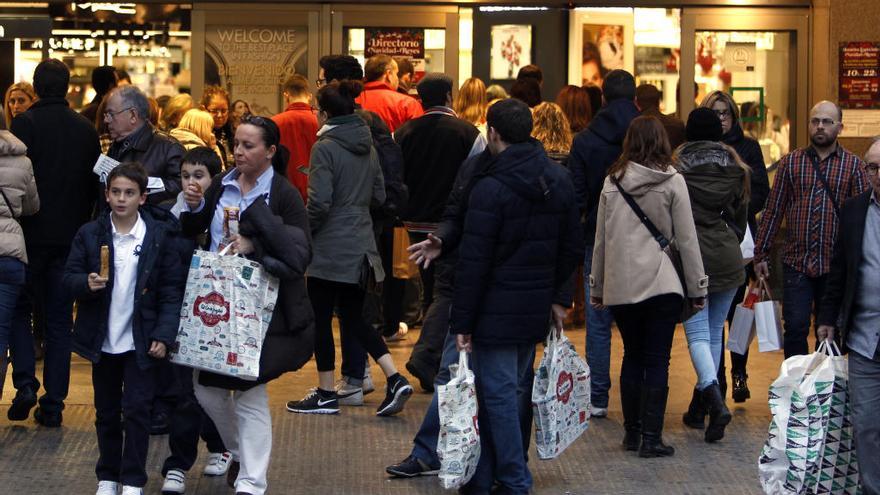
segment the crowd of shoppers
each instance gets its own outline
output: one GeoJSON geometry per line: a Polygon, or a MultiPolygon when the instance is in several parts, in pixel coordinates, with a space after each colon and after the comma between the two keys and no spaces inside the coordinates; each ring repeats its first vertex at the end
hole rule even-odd
{"type": "MultiPolygon", "coordinates": [[[[248,103],[210,86],[196,99],[187,93],[154,101],[109,65],[92,71],[95,98],[77,115],[66,102],[70,72],[61,60],[39,63],[31,85],[15,83],[5,93],[0,149],[0,379],[11,363],[15,395],[6,416],[15,422],[31,417],[46,428],[62,425],[72,350],[92,363],[99,458],[96,465],[99,494],[142,494],[149,434],[167,433],[171,454],[162,465],[163,493],[183,493],[202,437],[210,454],[204,474],[226,477],[237,494],[261,495],[267,491],[273,436],[266,384],[316,358],[318,384],[301,399],[286,403],[291,413],[338,414],[344,405],[360,405],[374,388],[367,355],[377,363],[387,381],[376,416],[400,414],[415,389],[394,364],[387,342],[404,337],[404,280],[392,276],[402,254],[394,250],[395,229],[407,236],[410,258],[418,264],[422,329],[405,368],[426,393],[448,382],[459,349],[473,353],[483,451],[475,475],[461,493],[527,493],[533,484],[527,461],[531,423],[530,396],[536,345],[561,326],[581,289],[585,297],[586,357],[591,369],[591,416],[608,415],[612,329],[616,325],[624,345],[619,387],[624,423],[623,448],[644,457],[670,457],[676,450],[663,440],[673,333],[682,322],[697,380],[683,421],[711,443],[722,439],[732,416],[726,405],[724,324],[752,280],[769,278],[768,259],[781,223],[788,225],[783,253],[785,356],[806,354],[811,315],[815,313],[819,338],[837,339],[850,354],[854,424],[866,492],[877,491],[876,427],[871,420],[878,382],[877,304],[871,296],[878,264],[867,247],[876,237],[879,143],[873,144],[864,161],[838,144],[843,113],[833,102],[819,102],[809,113],[810,145],[781,157],[772,190],[759,144],[743,132],[738,105],[728,93],[714,91],[683,121],[661,112],[661,91],[620,69],[605,73],[600,86],[564,86],[553,101],[543,101],[543,71],[533,64],[522,68],[509,92],[471,77],[457,89],[446,74],[417,74],[410,61],[377,54],[361,66],[353,56],[322,57],[317,88],[300,74],[280,82],[284,111],[270,118],[251,114],[248,103]],[[175,340],[186,272],[194,248],[217,252],[227,245],[279,278],[278,300],[268,324],[256,382],[170,364],[165,356],[175,340]],[[34,336],[41,328],[46,342],[42,385],[36,377],[34,336]],[[342,348],[342,379],[337,382],[333,319],[338,316],[342,348]],[[239,208],[239,234],[224,232],[225,208],[239,208]],[[755,238],[754,265],[744,261],[739,243],[750,234],[755,238]],[[92,170],[102,153],[120,165],[99,175],[92,170]],[[110,273],[101,273],[101,246],[110,246],[110,273]]],[[[436,474],[439,416],[434,396],[406,459],[385,469],[393,478],[436,474]]],[[[749,398],[745,355],[731,353],[732,396],[737,403],[749,398]]]]}

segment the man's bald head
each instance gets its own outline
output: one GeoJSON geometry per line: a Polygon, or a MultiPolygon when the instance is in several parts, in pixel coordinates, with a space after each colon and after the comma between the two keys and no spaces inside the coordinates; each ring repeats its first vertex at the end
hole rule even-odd
{"type": "Polygon", "coordinates": [[[820,101],[811,109],[809,123],[809,133],[811,144],[818,150],[830,150],[836,145],[837,138],[843,127],[842,120],[842,111],[837,104],[829,101],[820,101]]]}
{"type": "Polygon", "coordinates": [[[880,136],[874,138],[873,142],[865,154],[864,158],[865,166],[865,171],[867,172],[868,178],[874,191],[875,197],[880,197],[880,175],[878,175],[878,166],[880,166],[880,136]]]}
{"type": "Polygon", "coordinates": [[[836,116],[833,118],[839,122],[842,121],[842,109],[835,103],[827,100],[823,100],[815,104],[810,113],[811,119],[815,114],[820,113],[826,114],[827,113],[831,113],[836,116]]]}

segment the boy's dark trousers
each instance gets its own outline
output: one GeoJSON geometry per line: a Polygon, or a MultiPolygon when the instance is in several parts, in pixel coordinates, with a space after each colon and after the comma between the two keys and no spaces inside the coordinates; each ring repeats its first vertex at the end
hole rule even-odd
{"type": "Polygon", "coordinates": [[[162,476],[166,475],[169,470],[189,471],[197,459],[199,436],[206,441],[209,453],[224,453],[226,449],[215,426],[208,416],[204,413],[195,396],[193,388],[193,368],[170,363],[162,363],[171,366],[177,381],[176,388],[179,392],[174,406],[168,419],[169,425],[169,446],[171,454],[166,458],[162,468],[162,476]]]}
{"type": "Polygon", "coordinates": [[[152,370],[142,370],[138,365],[134,350],[121,354],[102,353],[99,363],[93,364],[92,371],[99,455],[96,470],[98,480],[115,481],[127,486],[142,487],[147,483],[146,460],[148,451],[151,413],[155,385],[152,370]]]}

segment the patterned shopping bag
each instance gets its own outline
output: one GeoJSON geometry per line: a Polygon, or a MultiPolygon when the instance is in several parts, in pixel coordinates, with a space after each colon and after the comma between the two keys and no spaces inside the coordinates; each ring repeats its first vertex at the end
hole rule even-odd
{"type": "Polygon", "coordinates": [[[437,387],[440,430],[437,447],[437,453],[441,462],[439,478],[443,487],[447,489],[459,488],[469,482],[476,470],[481,451],[479,434],[477,400],[474,373],[469,369],[466,351],[460,351],[458,364],[450,365],[451,380],[446,384],[437,387]]]}

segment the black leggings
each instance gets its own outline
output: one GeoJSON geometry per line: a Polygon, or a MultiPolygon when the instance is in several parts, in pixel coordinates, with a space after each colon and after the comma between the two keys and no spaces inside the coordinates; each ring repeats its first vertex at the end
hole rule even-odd
{"type": "Polygon", "coordinates": [[[682,298],[676,294],[664,294],[633,304],[610,306],[624,343],[624,355],[621,370],[621,382],[642,383],[649,388],[665,388],[668,384],[668,373],[673,337],[681,310],[682,298]]]}
{"type": "Polygon", "coordinates": [[[364,292],[358,285],[331,281],[310,277],[307,282],[309,296],[315,315],[316,338],[314,351],[318,372],[333,371],[335,368],[335,347],[332,330],[332,320],[334,309],[338,311],[341,326],[364,347],[373,359],[377,360],[389,352],[385,343],[378,332],[364,322],[363,315],[364,292]]]}

